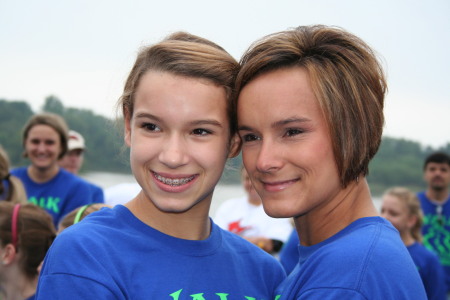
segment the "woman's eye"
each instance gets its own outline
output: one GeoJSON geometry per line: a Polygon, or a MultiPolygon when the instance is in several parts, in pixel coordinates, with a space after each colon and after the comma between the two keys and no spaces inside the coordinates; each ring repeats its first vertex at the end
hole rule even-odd
{"type": "Polygon", "coordinates": [[[152,123],[145,123],[141,126],[145,129],[149,131],[161,131],[159,127],[156,125],[152,123]]]}
{"type": "Polygon", "coordinates": [[[285,135],[289,137],[291,136],[295,136],[300,134],[304,132],[303,130],[290,128],[290,129],[287,130],[285,135]]]}
{"type": "Polygon", "coordinates": [[[193,132],[194,135],[202,136],[207,135],[212,133],[211,131],[201,128],[197,128],[199,129],[194,129],[193,132]]]}
{"type": "Polygon", "coordinates": [[[253,134],[246,134],[241,137],[241,138],[244,143],[249,142],[255,141],[260,139],[259,137],[253,134]]]}

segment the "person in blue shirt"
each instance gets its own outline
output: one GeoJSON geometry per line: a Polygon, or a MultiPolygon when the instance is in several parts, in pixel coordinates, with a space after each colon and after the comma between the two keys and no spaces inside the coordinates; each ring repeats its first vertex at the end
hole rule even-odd
{"type": "Polygon", "coordinates": [[[426,299],[425,291],[418,272],[397,231],[388,221],[381,217],[373,203],[366,178],[369,163],[377,151],[381,140],[384,119],[383,112],[386,83],[382,69],[372,49],[358,37],[340,28],[322,25],[302,26],[266,36],[252,44],[240,59],[241,68],[236,81],[239,136],[242,141],[242,159],[255,189],[261,197],[267,215],[278,218],[293,217],[300,243],[298,264],[277,290],[280,299],[426,299]]]}
{"type": "Polygon", "coordinates": [[[423,167],[423,177],[427,185],[426,190],[420,191],[417,195],[419,199],[424,216],[424,220],[422,228],[423,242],[424,246],[438,255],[445,271],[448,297],[450,300],[450,246],[448,242],[450,239],[450,193],[449,189],[450,185],[450,156],[444,152],[433,152],[425,159],[423,167]]]}
{"type": "Polygon", "coordinates": [[[298,254],[299,241],[297,231],[293,229],[286,243],[282,247],[279,255],[279,259],[287,274],[290,274],[293,270],[297,264],[299,260],[299,252],[298,254]]]}
{"type": "Polygon", "coordinates": [[[21,204],[4,201],[0,201],[0,299],[25,299],[29,300],[34,299],[39,273],[39,267],[56,235],[56,231],[50,215],[43,209],[33,204],[29,203],[21,204]]]}
{"type": "Polygon", "coordinates": [[[234,79],[240,67],[233,57],[213,42],[188,33],[176,32],[162,41],[141,50],[127,79],[119,105],[122,111],[125,131],[125,143],[130,149],[130,163],[133,174],[142,190],[126,204],[92,213],[78,223],[67,228],[57,237],[44,262],[36,295],[36,299],[168,299],[172,300],[247,299],[275,299],[275,289],[285,277],[285,273],[278,261],[268,253],[240,237],[217,226],[208,216],[214,189],[222,174],[227,158],[237,155],[239,150],[239,138],[236,134],[236,117],[234,105],[234,79]]]}
{"type": "Polygon", "coordinates": [[[26,203],[26,193],[22,183],[20,179],[10,174],[10,164],[8,156],[6,152],[0,144],[0,200],[16,203],[26,203]]]}
{"type": "Polygon", "coordinates": [[[95,193],[87,182],[59,167],[58,160],[63,157],[67,150],[68,131],[67,126],[63,118],[58,115],[49,113],[40,113],[32,116],[28,121],[23,130],[23,138],[24,156],[28,158],[31,162],[29,166],[14,168],[10,173],[21,180],[26,191],[28,201],[45,209],[53,218],[55,228],[62,217],[74,209],[83,205],[96,202],[101,202],[102,200],[95,197],[95,193]]]}
{"type": "Polygon", "coordinates": [[[444,270],[437,255],[425,248],[422,244],[422,234],[421,234],[423,214],[418,199],[414,193],[407,189],[402,187],[394,187],[387,190],[382,197],[381,216],[389,220],[399,232],[401,238],[412,258],[418,270],[424,285],[427,294],[428,300],[446,300],[446,287],[444,270]]]}

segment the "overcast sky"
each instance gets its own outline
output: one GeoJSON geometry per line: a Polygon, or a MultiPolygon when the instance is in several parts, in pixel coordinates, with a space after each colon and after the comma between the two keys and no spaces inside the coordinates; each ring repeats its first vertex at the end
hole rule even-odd
{"type": "Polygon", "coordinates": [[[404,138],[435,147],[450,143],[450,0],[432,1],[396,1],[388,0],[374,1],[352,0],[329,1],[241,0],[216,1],[212,0],[143,1],[123,0],[41,0],[37,1],[0,0],[0,98],[11,100],[26,100],[37,113],[47,95],[54,95],[61,99],[65,107],[71,107],[92,109],[95,113],[110,117],[114,117],[114,106],[121,93],[124,81],[133,63],[139,47],[159,41],[166,35],[175,31],[182,30],[211,39],[222,46],[238,59],[251,43],[264,35],[300,25],[321,24],[340,26],[360,36],[380,54],[387,73],[389,90],[385,107],[386,123],[384,135],[399,138],[404,138]]]}

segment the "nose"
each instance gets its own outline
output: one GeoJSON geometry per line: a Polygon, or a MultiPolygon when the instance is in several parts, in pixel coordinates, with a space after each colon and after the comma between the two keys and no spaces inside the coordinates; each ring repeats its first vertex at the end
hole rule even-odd
{"type": "Polygon", "coordinates": [[[270,173],[277,170],[281,168],[282,164],[282,160],[280,156],[280,153],[276,147],[276,144],[268,140],[263,140],[260,150],[257,156],[256,163],[256,167],[259,172],[270,173]]]}
{"type": "Polygon", "coordinates": [[[46,150],[46,146],[44,142],[39,142],[37,145],[37,150],[40,151],[44,151],[46,150]]]}
{"type": "Polygon", "coordinates": [[[186,164],[189,160],[188,149],[187,145],[182,137],[174,134],[167,139],[162,143],[164,143],[159,154],[159,159],[161,163],[172,169],[179,167],[186,164]]]}

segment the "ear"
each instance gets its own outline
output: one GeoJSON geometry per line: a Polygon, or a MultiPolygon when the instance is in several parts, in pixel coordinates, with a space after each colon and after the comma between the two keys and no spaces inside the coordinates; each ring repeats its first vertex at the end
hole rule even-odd
{"type": "Polygon", "coordinates": [[[241,140],[238,134],[237,133],[231,138],[229,151],[228,158],[232,158],[237,156],[240,152],[241,148],[241,140]]]}
{"type": "Polygon", "coordinates": [[[6,245],[1,252],[1,261],[3,265],[8,265],[12,263],[13,262],[16,255],[17,254],[16,251],[15,247],[10,243],[6,245]]]}
{"type": "Polygon", "coordinates": [[[129,114],[128,113],[125,117],[124,122],[124,140],[127,146],[130,147],[131,145],[131,118],[129,114]]]}

